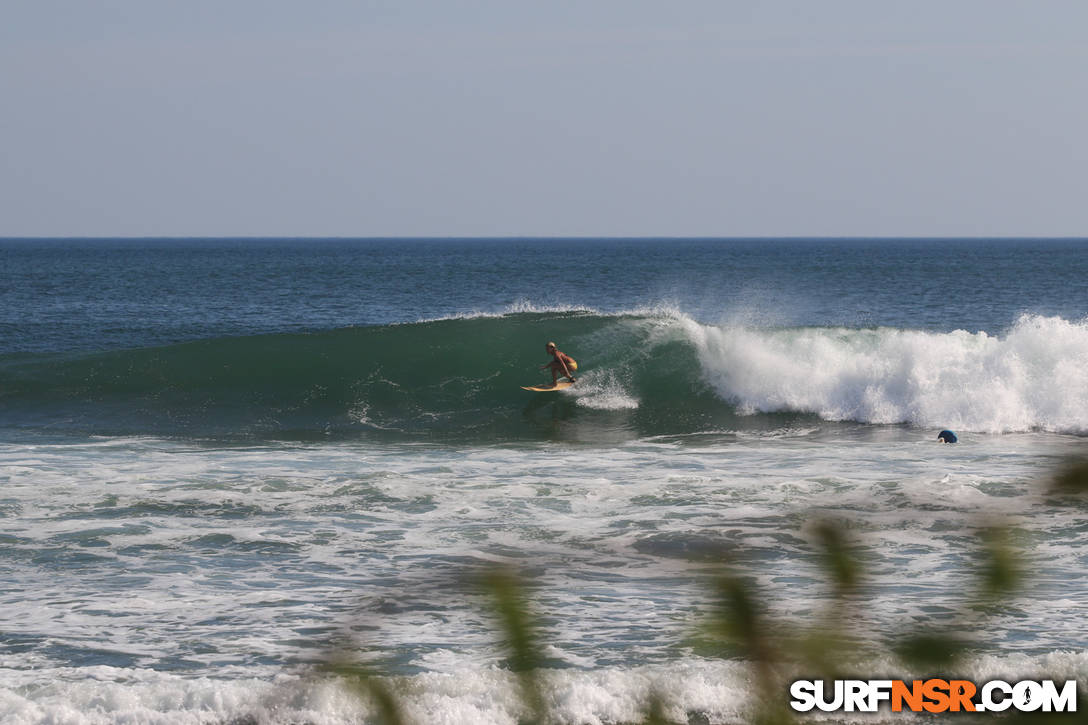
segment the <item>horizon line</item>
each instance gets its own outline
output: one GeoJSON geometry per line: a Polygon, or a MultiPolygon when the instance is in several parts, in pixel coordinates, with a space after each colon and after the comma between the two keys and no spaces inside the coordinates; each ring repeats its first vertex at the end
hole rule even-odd
{"type": "Polygon", "coordinates": [[[1088,235],[825,235],[741,235],[737,236],[695,235],[668,236],[664,235],[530,235],[366,235],[360,236],[344,235],[84,235],[14,235],[0,237],[0,241],[169,241],[192,240],[287,241],[315,240],[346,241],[508,241],[535,240],[539,241],[586,240],[617,241],[776,241],[783,240],[806,241],[1000,241],[1058,240],[1088,241],[1088,235]]]}

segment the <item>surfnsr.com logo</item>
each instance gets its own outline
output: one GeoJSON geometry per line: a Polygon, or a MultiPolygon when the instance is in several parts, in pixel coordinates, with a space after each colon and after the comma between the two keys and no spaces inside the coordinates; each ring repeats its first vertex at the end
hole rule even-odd
{"type": "Polygon", "coordinates": [[[1011,709],[1023,712],[1075,712],[1077,708],[1077,681],[1071,680],[1058,684],[1051,680],[1009,682],[992,680],[979,685],[967,680],[934,679],[906,681],[905,680],[796,680],[790,687],[790,705],[796,712],[807,712],[816,709],[826,712],[877,712],[883,703],[888,703],[892,712],[1000,712],[1011,709]]]}

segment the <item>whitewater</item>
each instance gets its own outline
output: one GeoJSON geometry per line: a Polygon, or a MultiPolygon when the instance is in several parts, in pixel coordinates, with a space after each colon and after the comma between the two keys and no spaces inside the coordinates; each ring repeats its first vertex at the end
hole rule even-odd
{"type": "Polygon", "coordinates": [[[395,688],[410,722],[508,725],[525,716],[518,680],[477,577],[497,566],[523,575],[543,646],[538,683],[557,723],[621,724],[641,721],[654,692],[675,722],[740,723],[755,715],[752,661],[707,634],[723,571],[747,581],[776,631],[802,632],[841,605],[821,566],[818,525],[833,521],[860,554],[862,576],[846,607],[854,642],[843,664],[859,676],[925,676],[900,656],[896,644],[917,631],[946,631],[965,644],[953,675],[969,679],[1073,678],[1088,687],[1088,639],[1077,625],[1088,613],[1083,539],[1088,503],[1052,490],[1053,475],[1084,452],[1088,424],[1088,309],[1085,247],[1068,241],[941,243],[941,265],[928,241],[674,242],[591,240],[542,242],[226,241],[94,242],[0,243],[0,710],[3,723],[322,724],[377,722],[377,711],[328,665],[356,662],[395,688]],[[1006,531],[1024,582],[1004,599],[981,606],[974,598],[986,530],[1006,531]],[[563,393],[528,394],[519,386],[541,381],[547,339],[575,357],[584,375],[563,393]],[[935,441],[943,427],[958,432],[955,446],[935,441]]]}
{"type": "Polygon", "coordinates": [[[50,410],[49,428],[111,434],[158,433],[252,437],[349,436],[384,431],[486,440],[537,436],[519,387],[533,381],[534,345],[545,329],[585,352],[590,367],[577,386],[558,399],[592,411],[639,411],[630,421],[638,434],[692,433],[723,426],[765,425],[764,414],[878,425],[901,424],[991,433],[1042,431],[1080,435],[1088,430],[1088,321],[1023,314],[1005,334],[838,327],[768,328],[699,322],[677,309],[609,313],[557,310],[474,315],[386,326],[340,329],[317,333],[227,338],[126,351],[69,355],[20,355],[0,364],[6,375],[5,406],[0,422],[18,426],[50,410]]]}
{"type": "Polygon", "coordinates": [[[957,330],[946,334],[894,329],[855,330],[821,329],[771,331],[703,326],[686,319],[683,325],[698,353],[708,383],[725,399],[735,401],[741,412],[808,411],[825,420],[847,420],[878,424],[904,423],[995,433],[1037,430],[1071,433],[1088,432],[1088,321],[1023,315],[1003,337],[957,330]]]}

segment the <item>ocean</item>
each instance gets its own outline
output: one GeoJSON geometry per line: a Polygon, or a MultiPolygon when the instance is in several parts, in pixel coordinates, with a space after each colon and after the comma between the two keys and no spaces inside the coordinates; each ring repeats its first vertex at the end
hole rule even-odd
{"type": "Polygon", "coordinates": [[[1088,240],[702,239],[94,239],[6,239],[0,250],[0,723],[351,723],[376,721],[376,712],[329,663],[355,662],[394,686],[409,719],[424,723],[516,723],[526,713],[496,618],[477,582],[495,566],[521,576],[539,634],[539,684],[554,720],[571,724],[640,722],[652,691],[676,722],[730,723],[748,721],[756,708],[751,657],[708,634],[723,571],[747,583],[776,632],[803,632],[836,607],[848,607],[852,643],[845,661],[854,674],[915,676],[896,647],[917,632],[945,632],[966,643],[952,674],[976,681],[1046,677],[1088,681],[1087,501],[1052,495],[1047,481],[1088,446],[1088,240]],[[981,563],[979,531],[1006,530],[1023,583],[983,606],[971,597],[981,563]],[[821,570],[817,523],[834,521],[859,554],[861,578],[844,603],[821,570]],[[531,393],[520,386],[545,383],[548,340],[579,361],[579,380],[566,392],[531,393]],[[958,433],[954,446],[935,441],[942,428],[958,433]]]}

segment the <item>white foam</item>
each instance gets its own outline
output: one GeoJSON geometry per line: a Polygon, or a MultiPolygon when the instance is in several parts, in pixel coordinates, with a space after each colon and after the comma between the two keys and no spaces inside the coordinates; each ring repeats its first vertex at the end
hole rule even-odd
{"type": "MultiPolygon", "coordinates": [[[[324,725],[369,722],[376,710],[344,679],[308,674],[238,672],[236,678],[187,677],[144,669],[92,667],[64,668],[34,672],[0,669],[0,718],[6,725],[139,723],[151,725],[204,724],[253,719],[266,725],[304,722],[324,725]]],[[[547,670],[538,672],[543,698],[554,722],[575,725],[596,725],[643,721],[651,694],[661,697],[669,721],[685,722],[697,712],[715,723],[744,721],[753,715],[753,673],[747,662],[688,658],[669,663],[629,667],[547,670]]],[[[382,680],[385,687],[394,693],[407,722],[431,725],[513,725],[526,714],[516,678],[504,668],[462,666],[455,672],[431,672],[382,680]]],[[[1088,678],[1088,651],[1057,651],[1041,655],[987,655],[963,662],[956,674],[979,683],[993,679],[1078,679],[1083,687],[1088,678]]],[[[859,664],[859,674],[910,679],[914,674],[885,656],[859,664]]],[[[904,715],[887,711],[866,716],[865,722],[900,721],[904,715]]],[[[841,715],[825,718],[840,721],[841,715]]]]}
{"type": "Polygon", "coordinates": [[[522,298],[498,310],[474,310],[433,317],[422,317],[410,323],[392,323],[396,324],[414,324],[452,320],[489,319],[524,314],[561,314],[597,315],[621,318],[627,317],[646,318],[660,320],[682,320],[688,318],[677,303],[664,301],[658,303],[629,308],[604,309],[582,304],[555,304],[539,303],[522,298]]]}
{"type": "Polygon", "coordinates": [[[151,670],[105,667],[83,668],[62,668],[31,673],[15,670],[0,670],[0,720],[7,725],[38,725],[42,723],[64,723],[68,725],[101,725],[116,723],[148,725],[204,725],[249,717],[268,724],[300,722],[328,725],[358,721],[367,714],[363,703],[332,681],[308,682],[296,676],[283,675],[239,679],[187,678],[151,670]]]}
{"type": "Polygon", "coordinates": [[[1088,320],[1073,322],[1054,317],[1022,316],[1005,337],[962,331],[939,333],[881,328],[870,330],[808,328],[781,330],[705,326],[686,319],[683,324],[698,353],[706,379],[723,398],[735,402],[742,412],[802,411],[815,413],[828,420],[852,420],[876,424],[909,423],[920,426],[995,433],[1036,430],[1072,433],[1088,433],[1088,320]]]}
{"type": "Polygon", "coordinates": [[[965,445],[943,447],[918,431],[891,428],[882,436],[843,442],[814,433],[685,444],[642,440],[617,446],[536,445],[457,447],[339,443],[214,448],[146,439],[80,446],[0,444],[7,587],[0,595],[8,631],[28,637],[27,651],[0,653],[0,722],[143,723],[222,723],[253,713],[259,722],[360,722],[362,710],[338,687],[311,688],[291,667],[321,659],[340,631],[362,623],[378,649],[425,673],[409,679],[410,706],[421,722],[513,723],[517,715],[494,626],[481,599],[457,587],[464,567],[489,562],[534,567],[549,662],[575,665],[549,675],[549,699],[570,723],[632,721],[648,682],[664,681],[679,707],[712,713],[712,722],[737,721],[747,675],[741,663],[706,663],[684,654],[683,644],[710,606],[712,594],[688,556],[721,545],[746,556],[741,562],[781,621],[803,627],[829,599],[802,525],[813,515],[855,520],[874,557],[861,627],[876,638],[928,617],[931,604],[962,598],[972,553],[962,534],[978,520],[1012,520],[1032,549],[1032,579],[1009,615],[990,619],[981,635],[997,652],[1080,652],[1087,644],[1081,631],[1067,627],[1088,609],[1076,585],[1082,569],[1083,510],[1049,504],[1033,482],[1081,441],[1059,435],[964,436],[965,445]]]}
{"type": "Polygon", "coordinates": [[[606,371],[598,374],[590,373],[578,379],[578,385],[568,390],[575,397],[578,405],[589,408],[600,410],[633,410],[639,408],[639,399],[628,392],[624,384],[613,371],[606,371]]]}
{"type": "MultiPolygon", "coordinates": [[[[264,678],[217,679],[181,677],[149,670],[98,667],[79,670],[69,668],[33,673],[0,670],[0,717],[7,725],[29,725],[50,722],[92,725],[108,723],[189,724],[232,721],[249,717],[270,725],[299,722],[329,725],[367,721],[376,713],[343,679],[281,674],[264,678]]],[[[658,692],[669,705],[669,714],[678,720],[686,720],[685,711],[699,711],[734,721],[748,702],[745,665],[697,660],[670,665],[595,670],[544,670],[539,680],[550,711],[559,723],[595,724],[640,721],[652,690],[658,692]]],[[[407,722],[443,725],[514,725],[525,712],[516,678],[508,671],[492,667],[480,669],[462,669],[457,673],[429,673],[386,680],[384,684],[396,693],[407,722]]]]}
{"type": "Polygon", "coordinates": [[[566,314],[599,314],[599,311],[594,308],[582,305],[550,304],[537,304],[525,299],[520,299],[500,310],[492,311],[475,310],[432,317],[421,317],[411,323],[393,323],[397,324],[415,324],[456,320],[486,319],[499,318],[519,314],[541,313],[566,314]]]}

